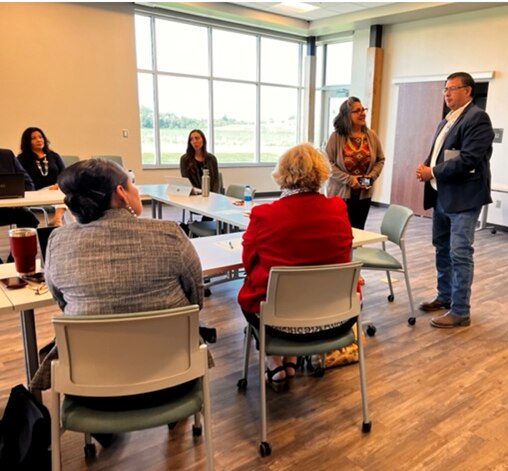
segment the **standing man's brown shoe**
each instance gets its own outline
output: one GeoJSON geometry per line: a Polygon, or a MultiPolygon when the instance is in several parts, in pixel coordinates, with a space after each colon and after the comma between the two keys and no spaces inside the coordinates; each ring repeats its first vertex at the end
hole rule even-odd
{"type": "Polygon", "coordinates": [[[419,305],[419,309],[426,312],[432,312],[437,311],[443,309],[450,309],[450,304],[440,300],[440,299],[437,298],[430,302],[424,302],[419,305]]]}
{"type": "Polygon", "coordinates": [[[430,319],[430,325],[437,328],[449,328],[469,326],[471,324],[469,315],[464,316],[455,314],[451,311],[448,311],[447,313],[441,316],[430,319]]]}

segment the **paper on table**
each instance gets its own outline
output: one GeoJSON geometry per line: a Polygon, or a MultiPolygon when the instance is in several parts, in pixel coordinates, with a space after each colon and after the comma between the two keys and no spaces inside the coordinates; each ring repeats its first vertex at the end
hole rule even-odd
{"type": "Polygon", "coordinates": [[[242,242],[241,237],[233,239],[220,241],[219,241],[214,244],[225,250],[232,251],[230,250],[237,251],[241,251],[242,249],[242,242]]]}
{"type": "MultiPolygon", "coordinates": [[[[237,214],[239,213],[239,209],[227,209],[229,210],[225,210],[217,211],[218,214],[237,214]]],[[[240,210],[241,212],[241,209],[240,210]]]]}

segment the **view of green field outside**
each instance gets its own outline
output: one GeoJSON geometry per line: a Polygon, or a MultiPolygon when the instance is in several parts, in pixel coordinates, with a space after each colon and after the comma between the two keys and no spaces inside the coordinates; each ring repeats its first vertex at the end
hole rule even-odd
{"type": "MultiPolygon", "coordinates": [[[[254,124],[231,124],[215,128],[215,141],[214,152],[219,162],[224,164],[231,163],[239,164],[246,163],[255,163],[254,124]]],[[[284,125],[271,124],[261,126],[261,145],[260,162],[267,163],[275,162],[282,153],[296,143],[294,121],[284,125]]],[[[190,126],[188,129],[160,128],[161,165],[178,165],[181,155],[186,152],[188,132],[195,127],[190,126]]],[[[155,157],[154,132],[153,128],[142,127],[141,131],[142,151],[142,160],[144,165],[155,165],[155,157]]],[[[194,126],[201,129],[206,133],[207,126],[194,126]]],[[[207,150],[211,150],[210,142],[207,150]]]]}

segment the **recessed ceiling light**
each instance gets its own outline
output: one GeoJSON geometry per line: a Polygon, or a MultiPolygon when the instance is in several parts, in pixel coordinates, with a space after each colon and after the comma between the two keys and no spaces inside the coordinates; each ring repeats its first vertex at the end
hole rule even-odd
{"type": "Polygon", "coordinates": [[[297,2],[283,2],[272,7],[283,12],[296,13],[303,13],[315,10],[319,8],[319,6],[313,5],[307,3],[297,2]]]}

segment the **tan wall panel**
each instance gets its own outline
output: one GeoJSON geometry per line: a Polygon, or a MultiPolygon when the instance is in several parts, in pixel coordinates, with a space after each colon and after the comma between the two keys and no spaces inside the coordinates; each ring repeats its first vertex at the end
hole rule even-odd
{"type": "Polygon", "coordinates": [[[1,74],[0,101],[4,111],[0,115],[0,146],[9,147],[18,152],[21,133],[27,126],[39,126],[46,132],[54,150],[62,154],[76,154],[85,159],[92,154],[120,154],[136,170],[140,170],[139,161],[140,149],[133,20],[131,4],[81,4],[21,3],[17,4],[0,4],[0,54],[1,74]],[[122,129],[129,129],[129,138],[122,138],[122,129]]]}

